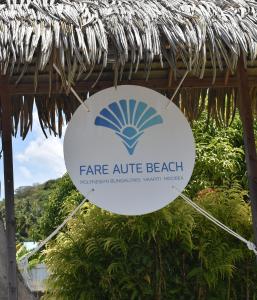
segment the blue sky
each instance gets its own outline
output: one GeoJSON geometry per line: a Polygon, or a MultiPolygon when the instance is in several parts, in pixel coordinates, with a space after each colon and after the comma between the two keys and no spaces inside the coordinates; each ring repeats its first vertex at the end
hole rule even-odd
{"type": "MultiPolygon", "coordinates": [[[[43,183],[49,179],[53,179],[62,176],[66,171],[63,155],[63,138],[61,139],[57,137],[50,136],[46,139],[40,127],[36,112],[34,112],[34,119],[33,130],[29,133],[24,141],[19,137],[13,139],[13,148],[14,170],[14,183],[15,189],[20,186],[32,185],[36,183],[43,183]]],[[[3,160],[1,160],[1,188],[2,186],[1,198],[5,197],[4,196],[3,165],[3,160]]]]}

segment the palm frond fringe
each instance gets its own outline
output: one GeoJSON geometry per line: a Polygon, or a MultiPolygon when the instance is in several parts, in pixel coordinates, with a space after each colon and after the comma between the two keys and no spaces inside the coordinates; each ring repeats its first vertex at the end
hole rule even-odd
{"type": "MultiPolygon", "coordinates": [[[[13,96],[13,115],[14,131],[16,135],[20,123],[20,133],[24,138],[32,125],[33,105],[37,106],[42,129],[46,127],[56,134],[61,134],[61,127],[64,118],[67,122],[78,104],[70,93],[70,87],[80,81],[86,80],[94,73],[95,84],[112,67],[110,80],[117,84],[122,77],[125,68],[129,79],[143,64],[146,80],[150,76],[153,64],[157,62],[161,67],[169,69],[175,77],[183,70],[189,70],[191,75],[202,79],[209,71],[214,84],[218,72],[227,70],[233,75],[236,70],[239,56],[243,55],[246,64],[256,63],[257,55],[257,2],[253,0],[145,0],[76,0],[0,0],[0,73],[7,76],[17,84],[31,77],[35,92],[40,81],[40,74],[47,74],[50,83],[56,75],[53,69],[54,63],[61,72],[61,82],[62,92],[59,96],[51,94],[51,83],[48,95],[31,95],[13,96]],[[56,129],[56,117],[59,121],[56,129]]],[[[237,93],[234,88],[216,89],[214,85],[209,89],[183,88],[175,100],[190,120],[196,119],[207,104],[209,117],[215,119],[218,124],[229,125],[235,112],[237,93]]],[[[253,88],[251,93],[255,110],[257,106],[257,88],[253,88]]]]}

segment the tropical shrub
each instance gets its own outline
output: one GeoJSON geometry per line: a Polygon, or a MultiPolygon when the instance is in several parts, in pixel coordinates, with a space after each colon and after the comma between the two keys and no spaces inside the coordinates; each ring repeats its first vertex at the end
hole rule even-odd
{"type": "MultiPolygon", "coordinates": [[[[159,299],[175,300],[184,299],[218,299],[254,299],[257,295],[257,271],[254,257],[244,244],[227,234],[191,209],[181,198],[158,212],[138,217],[130,217],[111,214],[87,203],[80,214],[69,223],[66,232],[62,232],[46,251],[46,261],[51,273],[48,283],[48,291],[43,299],[83,300],[122,299],[140,299],[144,300],[159,299]]],[[[244,200],[245,193],[240,187],[236,186],[225,190],[209,190],[200,192],[195,200],[200,205],[204,207],[220,220],[247,238],[251,238],[251,222],[249,206],[244,200]]]]}
{"type": "Polygon", "coordinates": [[[239,117],[237,114],[231,126],[226,128],[222,127],[218,127],[213,123],[206,123],[206,117],[204,116],[198,121],[195,122],[193,126],[193,131],[196,144],[196,161],[192,177],[187,190],[190,196],[193,197],[204,188],[225,186],[229,187],[235,183],[236,180],[243,188],[247,189],[247,181],[245,159],[243,141],[242,125],[239,117]]]}

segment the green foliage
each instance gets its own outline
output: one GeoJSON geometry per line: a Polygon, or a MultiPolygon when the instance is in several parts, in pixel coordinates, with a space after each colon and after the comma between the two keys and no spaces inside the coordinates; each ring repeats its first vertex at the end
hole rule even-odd
{"type": "MultiPolygon", "coordinates": [[[[249,294],[257,296],[257,285],[256,287],[257,277],[256,259],[252,252],[247,250],[246,245],[224,232],[215,225],[197,213],[195,217],[195,221],[197,225],[194,235],[197,255],[201,263],[197,269],[192,268],[190,274],[201,287],[202,292],[206,295],[203,299],[246,299],[246,295],[249,294]]],[[[246,194],[238,185],[230,189],[223,188],[211,191],[202,191],[195,200],[201,207],[203,207],[219,220],[241,235],[251,240],[253,240],[250,207],[244,200],[246,194]]]]}
{"type": "MultiPolygon", "coordinates": [[[[37,184],[30,186],[19,187],[15,192],[15,202],[16,224],[16,238],[17,242],[28,241],[37,241],[45,238],[60,224],[71,210],[74,207],[83,200],[83,196],[78,192],[67,174],[61,178],[56,180],[50,180],[42,184],[37,184]]],[[[0,204],[0,213],[4,219],[5,213],[4,200],[0,204]]]]}
{"type": "Polygon", "coordinates": [[[158,250],[159,240],[166,240],[167,246],[170,238],[175,238],[184,240],[185,248],[191,246],[191,239],[187,232],[186,228],[190,228],[192,222],[189,216],[181,229],[181,219],[177,216],[171,217],[169,210],[164,210],[154,214],[141,217],[129,217],[114,215],[89,204],[86,204],[88,210],[86,214],[82,214],[70,223],[68,231],[59,235],[56,246],[48,251],[48,260],[52,267],[50,271],[56,273],[65,272],[64,277],[58,277],[62,281],[50,280],[58,291],[54,296],[58,299],[140,299],[140,295],[144,295],[149,299],[156,280],[162,285],[162,278],[158,272],[153,273],[154,267],[152,266],[159,263],[159,248],[158,250]],[[60,264],[64,267],[61,272],[60,264]],[[57,266],[56,258],[59,262],[57,266]]]}
{"type": "Polygon", "coordinates": [[[44,207],[44,213],[40,221],[40,231],[43,236],[47,236],[52,233],[52,231],[60,225],[71,209],[71,207],[78,205],[84,197],[78,192],[67,174],[59,179],[55,189],[50,195],[49,198],[44,207]]]}
{"type": "Polygon", "coordinates": [[[193,130],[196,143],[196,161],[194,171],[187,191],[191,197],[195,196],[197,192],[208,187],[231,186],[236,180],[245,189],[247,186],[245,159],[244,155],[242,125],[239,117],[237,114],[231,126],[227,128],[222,128],[216,127],[214,123],[206,124],[206,117],[203,116],[200,120],[194,123],[193,130]]]}
{"type": "MultiPolygon", "coordinates": [[[[47,201],[50,194],[55,188],[58,181],[54,180],[50,180],[42,184],[36,184],[32,186],[27,186],[19,187],[15,192],[15,202],[16,224],[16,237],[17,241],[28,241],[41,239],[42,237],[39,226],[39,220],[43,214],[44,210],[44,206],[47,201]]],[[[4,218],[5,213],[4,204],[3,200],[0,204],[0,212],[4,218]]]]}
{"type": "MultiPolygon", "coordinates": [[[[245,299],[246,293],[257,296],[257,289],[254,283],[257,279],[253,255],[246,249],[245,245],[239,242],[196,213],[181,200],[175,202],[158,212],[138,217],[130,217],[114,215],[89,204],[84,205],[87,212],[81,212],[79,216],[71,221],[66,232],[60,234],[57,239],[46,251],[47,256],[46,260],[51,273],[48,283],[48,292],[43,299],[78,299],[82,300],[105,299],[140,299],[144,300],[157,299],[200,299],[245,299]]],[[[237,186],[224,191],[218,190],[203,192],[194,200],[223,222],[244,236],[250,238],[251,227],[249,206],[243,200],[245,193],[237,186]]]]}

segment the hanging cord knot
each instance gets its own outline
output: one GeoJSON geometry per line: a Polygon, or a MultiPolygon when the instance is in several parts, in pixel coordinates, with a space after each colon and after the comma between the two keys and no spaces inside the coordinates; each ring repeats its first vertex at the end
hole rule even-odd
{"type": "Polygon", "coordinates": [[[247,241],[247,245],[248,249],[254,252],[257,257],[257,249],[256,245],[252,242],[251,241],[247,241]]]}

